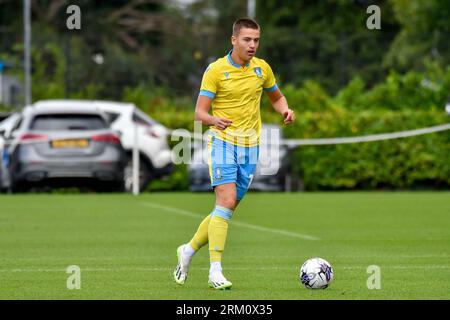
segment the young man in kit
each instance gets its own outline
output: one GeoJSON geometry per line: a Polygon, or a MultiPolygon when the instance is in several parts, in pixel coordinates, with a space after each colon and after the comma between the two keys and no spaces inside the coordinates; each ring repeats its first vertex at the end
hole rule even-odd
{"type": "Polygon", "coordinates": [[[215,208],[200,224],[197,231],[189,243],[181,245],[177,250],[178,263],[173,273],[174,279],[180,285],[184,284],[187,278],[190,264],[193,256],[201,247],[209,243],[210,260],[209,287],[219,290],[230,289],[232,284],[222,273],[221,260],[227,236],[228,224],[238,204],[243,198],[249,187],[255,171],[259,152],[259,138],[261,129],[260,102],[263,90],[266,93],[274,109],[283,116],[285,125],[295,121],[295,116],[278,87],[271,67],[263,60],[255,57],[260,41],[260,27],[254,20],[245,18],[234,22],[231,40],[233,48],[227,55],[210,64],[204,73],[195,111],[195,119],[210,127],[212,133],[208,142],[210,179],[216,197],[215,208]],[[208,114],[212,106],[212,115],[208,114]]]}

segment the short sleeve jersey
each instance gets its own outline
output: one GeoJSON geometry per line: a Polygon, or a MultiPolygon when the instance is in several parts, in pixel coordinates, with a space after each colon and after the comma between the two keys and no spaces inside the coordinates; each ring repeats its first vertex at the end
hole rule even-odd
{"type": "Polygon", "coordinates": [[[259,139],[261,128],[260,103],[263,90],[268,92],[276,90],[278,87],[272,70],[268,63],[261,59],[253,57],[247,65],[242,66],[233,62],[230,51],[228,55],[219,59],[208,66],[203,76],[199,95],[207,96],[212,99],[212,110],[213,116],[226,118],[232,121],[232,125],[224,130],[220,130],[212,126],[211,129],[220,139],[239,146],[255,146],[259,144],[259,139]]]}

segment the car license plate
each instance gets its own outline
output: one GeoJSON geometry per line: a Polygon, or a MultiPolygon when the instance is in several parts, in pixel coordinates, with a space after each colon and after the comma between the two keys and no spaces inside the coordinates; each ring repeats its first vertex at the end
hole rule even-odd
{"type": "Polygon", "coordinates": [[[52,141],[52,147],[55,148],[85,148],[89,146],[89,143],[87,139],[68,139],[66,140],[56,140],[52,141]]]}

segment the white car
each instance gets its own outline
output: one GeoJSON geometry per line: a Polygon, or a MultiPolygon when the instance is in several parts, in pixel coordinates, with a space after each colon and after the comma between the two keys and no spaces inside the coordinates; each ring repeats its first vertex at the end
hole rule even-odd
{"type": "Polygon", "coordinates": [[[5,155],[4,146],[4,140],[0,135],[0,191],[4,190],[3,189],[3,181],[5,172],[4,159],[5,155]]]}
{"type": "Polygon", "coordinates": [[[80,107],[91,106],[103,112],[109,120],[112,129],[120,134],[121,142],[127,153],[128,159],[128,163],[125,170],[125,189],[132,192],[132,151],[135,139],[135,126],[137,126],[137,143],[140,156],[139,174],[140,180],[140,190],[144,190],[147,186],[151,179],[161,177],[170,174],[173,168],[173,164],[168,140],[169,130],[138,109],[133,103],[122,103],[106,101],[74,100],[46,100],[37,102],[33,106],[38,109],[40,106],[71,107],[75,108],[80,107]]]}
{"type": "Polygon", "coordinates": [[[8,145],[6,140],[10,136],[12,131],[19,125],[19,121],[21,117],[19,112],[15,112],[10,115],[1,122],[0,123],[0,192],[4,189],[6,190],[9,185],[8,175],[6,174],[9,161],[8,145]]]}
{"type": "Polygon", "coordinates": [[[20,118],[20,112],[14,112],[2,121],[0,123],[0,140],[5,140],[4,138],[5,136],[9,136],[11,132],[17,124],[17,123],[20,118]]]}

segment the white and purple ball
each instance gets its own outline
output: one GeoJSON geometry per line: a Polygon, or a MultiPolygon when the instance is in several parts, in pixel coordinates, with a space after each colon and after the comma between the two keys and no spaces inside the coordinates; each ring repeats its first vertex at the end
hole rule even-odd
{"type": "Polygon", "coordinates": [[[321,258],[311,258],[306,261],[300,268],[300,281],[306,288],[311,289],[323,289],[327,288],[333,279],[333,270],[331,264],[327,261],[321,258]]]}

